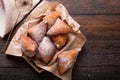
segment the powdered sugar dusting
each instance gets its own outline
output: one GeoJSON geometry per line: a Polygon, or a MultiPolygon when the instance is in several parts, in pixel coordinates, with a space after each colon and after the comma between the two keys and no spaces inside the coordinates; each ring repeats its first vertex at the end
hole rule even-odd
{"type": "Polygon", "coordinates": [[[37,42],[39,43],[43,38],[45,35],[47,29],[47,25],[43,22],[40,23],[40,24],[33,26],[35,27],[30,28],[29,32],[28,30],[30,36],[37,42]]]}
{"type": "Polygon", "coordinates": [[[39,44],[39,48],[38,49],[40,53],[41,54],[45,56],[53,55],[55,51],[55,46],[54,45],[48,37],[44,37],[42,42],[39,44]]]}

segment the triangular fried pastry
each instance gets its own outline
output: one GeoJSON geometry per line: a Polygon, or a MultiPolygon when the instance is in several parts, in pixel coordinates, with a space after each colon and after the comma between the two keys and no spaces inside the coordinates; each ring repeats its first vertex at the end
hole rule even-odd
{"type": "Polygon", "coordinates": [[[37,48],[37,43],[30,38],[22,34],[20,35],[21,43],[21,48],[23,52],[23,53],[29,57],[31,57],[35,56],[37,48]]]}
{"type": "Polygon", "coordinates": [[[53,25],[58,17],[60,17],[60,12],[56,11],[54,11],[52,12],[44,17],[43,16],[43,21],[48,21],[46,22],[50,25],[53,25]]]}
{"type": "Polygon", "coordinates": [[[58,62],[57,66],[58,68],[58,72],[62,75],[64,73],[75,63],[77,54],[78,52],[76,50],[73,50],[69,51],[65,51],[59,54],[58,55],[58,62]]]}
{"type": "Polygon", "coordinates": [[[53,26],[48,30],[47,35],[52,36],[60,34],[64,34],[69,33],[71,29],[70,28],[67,24],[58,18],[53,26]]]}
{"type": "Polygon", "coordinates": [[[58,49],[60,49],[65,45],[68,40],[68,34],[59,34],[61,35],[52,36],[52,40],[58,49]]]}
{"type": "Polygon", "coordinates": [[[39,45],[38,49],[39,53],[37,53],[37,58],[41,59],[45,64],[49,63],[53,57],[56,49],[55,46],[49,38],[50,37],[44,37],[40,44],[39,45]]]}
{"type": "Polygon", "coordinates": [[[37,42],[39,43],[41,40],[42,42],[42,40],[45,35],[47,28],[47,24],[42,21],[42,22],[36,25],[29,29],[28,28],[28,32],[29,36],[37,42]]]}

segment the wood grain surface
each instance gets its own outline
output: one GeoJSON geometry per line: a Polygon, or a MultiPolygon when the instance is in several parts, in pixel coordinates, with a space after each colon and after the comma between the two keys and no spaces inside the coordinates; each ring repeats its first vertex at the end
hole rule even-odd
{"type": "MultiPolygon", "coordinates": [[[[120,1],[118,0],[56,0],[64,4],[70,13],[73,18],[81,25],[80,29],[86,37],[87,39],[87,41],[79,55],[77,59],[77,61],[74,67],[72,75],[72,80],[120,80],[120,1]]],[[[1,53],[0,56],[0,80],[60,80],[49,72],[45,71],[40,74],[37,73],[24,59],[16,57],[11,56],[7,56],[1,53]]],[[[0,39],[0,50],[2,50],[5,44],[7,36],[5,39],[0,39]]],[[[51,0],[49,1],[53,1],[55,0],[51,0]]]]}
{"type": "MultiPolygon", "coordinates": [[[[109,14],[107,15],[111,14],[109,15],[114,14],[120,14],[120,1],[118,0],[55,0],[58,1],[65,5],[66,9],[67,8],[71,15],[72,14],[79,14],[77,15],[81,14],[85,14],[83,15],[88,14],[109,14]]],[[[48,0],[51,1],[56,1],[54,0],[48,0]]]]}

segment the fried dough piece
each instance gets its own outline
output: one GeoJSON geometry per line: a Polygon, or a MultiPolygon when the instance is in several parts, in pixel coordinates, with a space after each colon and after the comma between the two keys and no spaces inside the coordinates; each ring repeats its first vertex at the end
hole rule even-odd
{"type": "Polygon", "coordinates": [[[47,35],[52,36],[60,34],[65,34],[69,33],[71,29],[70,28],[67,24],[58,18],[53,26],[48,30],[47,35]]]}
{"type": "Polygon", "coordinates": [[[76,50],[73,50],[69,51],[65,51],[59,54],[58,57],[58,62],[57,66],[58,68],[58,72],[62,75],[64,73],[75,63],[77,54],[78,52],[76,50]]]}
{"type": "Polygon", "coordinates": [[[21,40],[21,44],[22,50],[26,56],[27,55],[28,57],[32,57],[35,56],[37,48],[37,43],[30,38],[22,34],[20,36],[21,40]]]}
{"type": "Polygon", "coordinates": [[[37,54],[37,58],[41,59],[45,64],[48,64],[51,60],[53,57],[55,53],[55,49],[56,50],[55,46],[51,41],[49,38],[50,37],[44,37],[40,44],[39,45],[38,49],[39,53],[37,54]]]}
{"type": "Polygon", "coordinates": [[[60,17],[60,12],[56,11],[54,11],[52,12],[44,17],[43,16],[43,21],[48,21],[46,22],[50,25],[53,25],[58,17],[60,17]]]}
{"type": "Polygon", "coordinates": [[[52,40],[58,49],[60,49],[67,43],[68,39],[68,34],[61,34],[59,35],[54,36],[53,35],[52,40]]]}
{"type": "Polygon", "coordinates": [[[28,33],[30,37],[36,41],[38,44],[41,40],[42,42],[42,40],[46,33],[47,28],[47,24],[42,21],[42,22],[37,25],[33,26],[32,28],[28,29],[28,33]]]}

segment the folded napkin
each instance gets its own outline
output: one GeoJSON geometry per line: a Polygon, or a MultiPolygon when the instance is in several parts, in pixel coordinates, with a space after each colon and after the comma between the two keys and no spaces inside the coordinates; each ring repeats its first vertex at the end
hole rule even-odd
{"type": "Polygon", "coordinates": [[[41,0],[0,0],[0,37],[4,38],[4,37],[10,30],[14,28],[15,23],[16,23],[20,22],[27,13],[32,9],[33,9],[33,7],[41,0]]]}

